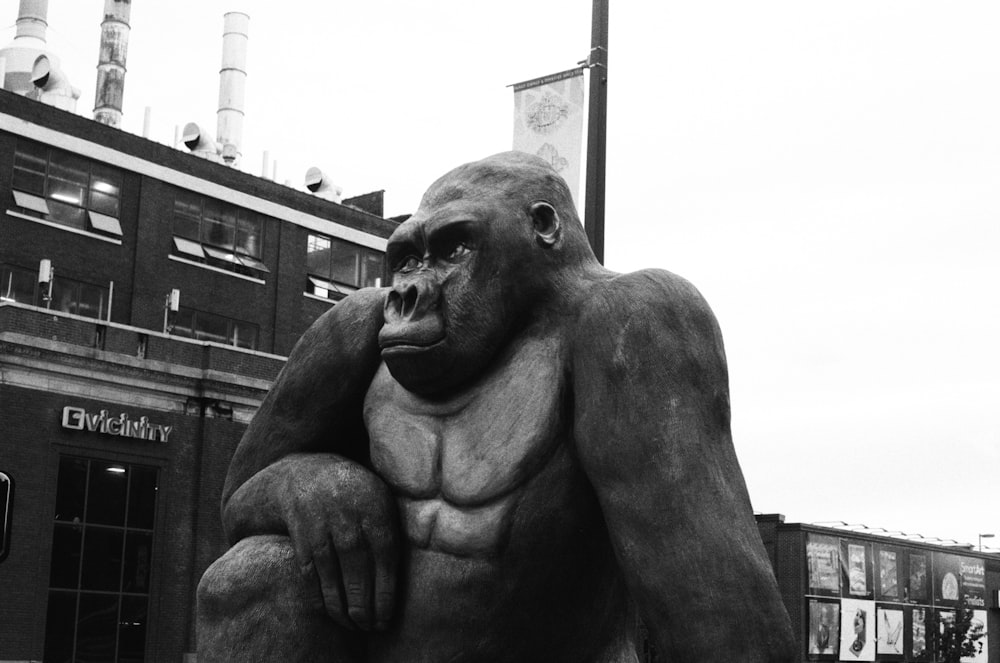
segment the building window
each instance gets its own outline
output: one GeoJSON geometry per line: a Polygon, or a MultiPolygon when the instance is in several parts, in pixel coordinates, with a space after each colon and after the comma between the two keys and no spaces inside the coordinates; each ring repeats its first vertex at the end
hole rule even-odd
{"type": "Polygon", "coordinates": [[[36,297],[37,273],[29,270],[11,266],[3,266],[0,270],[0,302],[14,302],[31,305],[35,305],[36,297]]]}
{"type": "Polygon", "coordinates": [[[47,301],[49,291],[47,285],[37,286],[38,273],[14,266],[3,266],[0,270],[0,301],[15,302],[47,308],[96,319],[107,319],[110,294],[110,288],[83,282],[57,275],[53,278],[51,292],[51,301],[47,301]]]}
{"type": "Polygon", "coordinates": [[[15,205],[21,213],[71,228],[117,238],[123,236],[120,224],[120,199],[123,177],[121,171],[93,161],[35,143],[18,141],[15,151],[11,186],[15,205]]]}
{"type": "Polygon", "coordinates": [[[144,660],[158,477],[157,468],[63,456],[59,466],[46,624],[44,661],[95,660],[130,663],[144,660]]]}
{"type": "Polygon", "coordinates": [[[321,297],[339,300],[360,288],[380,285],[384,269],[383,253],[339,239],[317,234],[309,234],[307,242],[307,292],[321,297]]]}
{"type": "Polygon", "coordinates": [[[258,325],[184,307],[180,307],[173,317],[173,323],[170,328],[170,333],[179,336],[218,343],[253,350],[257,349],[259,330],[258,325]]]}
{"type": "Polygon", "coordinates": [[[270,271],[261,260],[263,225],[263,218],[255,213],[212,199],[179,190],[174,200],[173,223],[174,254],[184,258],[258,278],[270,271]]]}

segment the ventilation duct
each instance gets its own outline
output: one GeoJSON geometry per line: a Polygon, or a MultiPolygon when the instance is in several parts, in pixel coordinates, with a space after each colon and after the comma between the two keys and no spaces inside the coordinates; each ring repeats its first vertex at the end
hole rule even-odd
{"type": "Polygon", "coordinates": [[[310,167],[306,173],[304,183],[308,190],[318,197],[341,204],[343,188],[331,182],[327,176],[318,167],[310,167]]]}
{"type": "Polygon", "coordinates": [[[95,97],[94,118],[98,122],[115,127],[120,127],[122,120],[123,96],[128,40],[130,32],[130,16],[131,0],[105,0],[103,20],[101,26],[101,39],[95,97]]]}
{"type": "Polygon", "coordinates": [[[23,95],[33,93],[32,73],[34,64],[39,55],[49,55],[45,49],[46,41],[47,16],[48,0],[20,0],[15,39],[7,46],[0,50],[0,70],[4,71],[0,83],[4,89],[23,95]]]}
{"type": "Polygon", "coordinates": [[[54,106],[66,111],[75,112],[77,99],[81,96],[80,90],[72,86],[63,72],[45,55],[39,55],[34,62],[31,73],[31,81],[35,89],[33,93],[29,93],[29,97],[37,99],[43,103],[54,106]]]}
{"type": "Polygon", "coordinates": [[[184,127],[181,137],[181,142],[193,153],[199,156],[215,161],[220,161],[222,150],[220,145],[206,132],[197,124],[193,122],[189,122],[184,127]]]}
{"type": "Polygon", "coordinates": [[[223,158],[225,162],[237,166],[242,153],[242,138],[246,81],[247,76],[246,69],[249,15],[238,12],[229,12],[224,15],[223,48],[217,118],[217,137],[223,148],[223,158]]]}

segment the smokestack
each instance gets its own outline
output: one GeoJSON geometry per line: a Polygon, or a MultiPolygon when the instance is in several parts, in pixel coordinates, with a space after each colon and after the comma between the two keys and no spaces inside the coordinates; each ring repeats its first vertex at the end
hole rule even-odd
{"type": "Polygon", "coordinates": [[[217,121],[217,139],[224,147],[224,159],[233,166],[237,165],[242,154],[242,136],[246,79],[246,67],[249,15],[239,12],[225,13],[224,20],[223,49],[217,121]]]}
{"type": "Polygon", "coordinates": [[[95,97],[94,120],[113,127],[120,128],[122,120],[123,94],[128,40],[130,32],[130,16],[131,0],[105,0],[104,17],[101,26],[102,30],[95,97]]]}
{"type": "Polygon", "coordinates": [[[20,0],[15,37],[11,43],[0,50],[0,57],[4,62],[4,72],[0,80],[0,87],[24,95],[34,91],[31,75],[34,63],[38,56],[44,54],[52,56],[45,51],[48,0],[20,0]]]}

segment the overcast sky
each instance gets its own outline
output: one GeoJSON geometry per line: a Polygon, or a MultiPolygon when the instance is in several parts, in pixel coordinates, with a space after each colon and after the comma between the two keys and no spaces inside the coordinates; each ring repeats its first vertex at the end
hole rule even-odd
{"type": "MultiPolygon", "coordinates": [[[[660,266],[694,281],[714,307],[726,339],[731,379],[734,437],[756,511],[785,513],[790,522],[842,521],[974,543],[979,533],[999,533],[1000,295],[1000,4],[993,2],[731,2],[611,3],[606,264],[617,272],[660,266]]],[[[152,106],[153,138],[171,144],[176,127],[195,120],[215,133],[223,12],[237,8],[251,14],[243,169],[260,175],[264,149],[277,161],[278,179],[300,187],[306,168],[320,165],[350,196],[385,188],[387,215],[412,212],[425,186],[449,168],[511,147],[513,103],[509,84],[569,68],[588,55],[591,5],[585,0],[290,2],[133,1],[123,128],[140,133],[145,106],[152,106]]],[[[49,44],[82,94],[78,112],[91,115],[103,0],[49,0],[49,44]]],[[[2,42],[12,39],[17,2],[4,4],[2,42]]]]}

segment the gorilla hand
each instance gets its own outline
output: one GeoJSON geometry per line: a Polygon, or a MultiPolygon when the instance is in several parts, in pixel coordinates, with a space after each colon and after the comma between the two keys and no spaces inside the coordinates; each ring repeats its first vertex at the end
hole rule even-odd
{"type": "Polygon", "coordinates": [[[260,471],[235,492],[224,508],[223,517],[225,528],[233,542],[254,534],[279,533],[289,535],[302,574],[309,582],[318,582],[323,604],[330,617],[348,629],[384,629],[391,617],[395,598],[396,569],[399,550],[396,506],[389,490],[382,480],[361,465],[333,454],[292,454],[260,471]]]}

